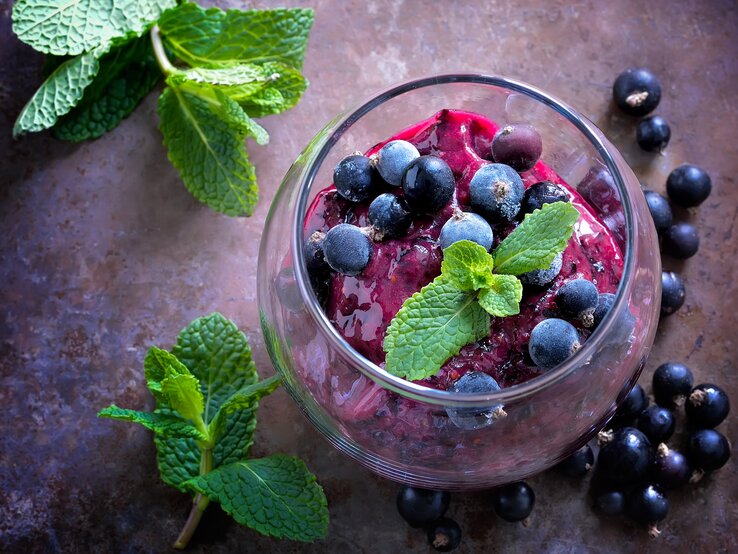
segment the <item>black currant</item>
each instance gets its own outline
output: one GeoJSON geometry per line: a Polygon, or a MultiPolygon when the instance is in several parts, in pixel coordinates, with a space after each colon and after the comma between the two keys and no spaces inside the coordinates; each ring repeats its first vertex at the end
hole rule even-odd
{"type": "Polygon", "coordinates": [[[694,207],[702,203],[709,195],[711,191],[711,180],[709,175],[701,168],[697,166],[689,164],[683,164],[674,169],[668,176],[666,186],[668,195],[674,203],[684,207],[694,207]]]}
{"type": "Polygon", "coordinates": [[[448,508],[450,500],[450,493],[443,491],[436,491],[408,486],[404,486],[399,491],[396,502],[398,510],[400,514],[410,526],[418,528],[426,526],[441,518],[445,513],[448,508]]]}
{"type": "Polygon", "coordinates": [[[594,454],[590,446],[586,444],[575,452],[569,457],[556,466],[559,472],[568,477],[574,478],[583,476],[589,472],[594,465],[594,454]]]}
{"type": "Polygon", "coordinates": [[[698,234],[696,228],[691,224],[684,222],[680,222],[671,226],[664,235],[664,251],[672,257],[680,259],[686,259],[691,257],[697,253],[700,243],[698,234]]]}
{"type": "Polygon", "coordinates": [[[660,312],[662,316],[667,316],[672,314],[681,308],[685,300],[685,286],[683,281],[677,273],[662,271],[662,290],[660,312]]]}
{"type": "Polygon", "coordinates": [[[535,495],[532,488],[524,482],[517,482],[502,486],[495,490],[492,497],[494,509],[498,516],[504,520],[510,522],[516,522],[521,521],[530,515],[533,509],[535,501],[535,495]]]}
{"type": "Polygon", "coordinates": [[[636,482],[646,474],[650,463],[652,454],[650,441],[640,430],[627,427],[613,432],[612,438],[601,447],[598,458],[598,469],[605,478],[614,483],[625,484],[636,482]]]}
{"type": "Polygon", "coordinates": [[[692,372],[686,365],[679,363],[668,362],[658,366],[653,375],[652,384],[653,392],[657,403],[666,407],[672,407],[676,405],[682,405],[692,390],[693,382],[693,376],[692,372]]]}
{"type": "Polygon", "coordinates": [[[725,465],[730,457],[731,451],[730,445],[726,437],[713,429],[702,429],[695,432],[689,437],[687,445],[687,455],[689,460],[693,466],[702,470],[709,471],[718,469],[725,465]]]}
{"type": "Polygon", "coordinates": [[[676,425],[676,421],[673,413],[668,409],[658,405],[652,405],[642,411],[638,418],[637,426],[649,439],[654,444],[664,442],[670,438],[674,432],[676,425]]]}
{"type": "Polygon", "coordinates": [[[441,518],[429,526],[427,534],[429,543],[436,551],[443,552],[448,552],[452,551],[458,547],[461,541],[462,533],[461,527],[453,520],[449,518],[441,518]]]}
{"type": "Polygon", "coordinates": [[[649,70],[645,68],[629,68],[621,73],[614,82],[613,89],[613,98],[617,106],[624,112],[633,116],[643,116],[651,112],[658,106],[661,96],[661,86],[657,77],[649,70]]]}
{"type": "Polygon", "coordinates": [[[716,385],[705,383],[696,386],[692,391],[686,400],[685,409],[687,417],[690,423],[701,428],[711,428],[720,424],[728,416],[730,409],[730,404],[729,399],[724,390],[716,385]]]}
{"type": "Polygon", "coordinates": [[[636,127],[636,138],[639,145],[642,149],[651,152],[661,152],[665,149],[669,142],[671,135],[670,127],[664,118],[658,115],[654,115],[641,120],[636,127]]]}

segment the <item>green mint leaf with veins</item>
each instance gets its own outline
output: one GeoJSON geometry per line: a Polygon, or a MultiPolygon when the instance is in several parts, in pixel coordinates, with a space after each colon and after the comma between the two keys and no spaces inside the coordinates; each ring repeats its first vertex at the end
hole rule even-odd
{"type": "Polygon", "coordinates": [[[114,128],[134,110],[161,78],[161,72],[152,53],[150,37],[146,35],[116,47],[100,59],[98,74],[87,88],[79,104],[57,122],[51,130],[57,139],[73,142],[77,142],[97,138],[114,128]]]}
{"type": "Polygon", "coordinates": [[[388,328],[384,343],[386,355],[386,369],[389,373],[410,380],[424,379],[436,373],[446,360],[457,354],[463,346],[487,336],[490,329],[490,317],[477,303],[475,294],[460,290],[441,276],[406,300],[388,328]]]}
{"type": "Polygon", "coordinates": [[[467,240],[463,240],[452,244],[443,251],[443,259],[441,268],[444,279],[460,290],[466,292],[475,291],[492,286],[493,278],[492,272],[494,265],[493,257],[489,254],[485,248],[478,244],[467,240]]]}
{"type": "Polygon", "coordinates": [[[200,388],[199,381],[192,374],[180,374],[170,371],[166,378],[161,383],[161,390],[166,399],[167,405],[186,419],[194,421],[201,421],[201,417],[204,405],[204,400],[200,388]]]}
{"type": "Polygon", "coordinates": [[[117,38],[132,34],[140,35],[168,9],[176,6],[176,0],[16,0],[12,10],[13,30],[20,40],[42,53],[58,55],[75,55],[90,51],[117,38]]]}
{"type": "Polygon", "coordinates": [[[144,362],[144,374],[147,382],[147,386],[156,399],[164,406],[168,406],[167,397],[162,388],[162,381],[172,374],[186,375],[190,375],[189,369],[183,364],[179,360],[176,356],[165,350],[155,347],[151,347],[147,352],[144,362]]]}
{"type": "Polygon", "coordinates": [[[260,141],[264,140],[263,130],[251,120],[237,103],[216,88],[170,81],[170,86],[165,89],[159,100],[158,110],[161,130],[170,160],[178,170],[185,185],[195,197],[217,211],[233,216],[249,215],[253,213],[258,197],[255,171],[247,156],[244,140],[247,135],[256,136],[260,141]]]}
{"type": "Polygon", "coordinates": [[[265,535],[302,541],[311,541],[323,538],[327,535],[328,525],[327,501],[323,490],[301,460],[283,455],[276,455],[264,458],[244,460],[224,466],[187,482],[188,487],[220,503],[223,509],[237,521],[265,535]]]}
{"type": "Polygon", "coordinates": [[[573,227],[579,217],[579,212],[572,204],[564,202],[546,203],[542,208],[526,215],[524,219],[500,244],[494,252],[495,273],[514,275],[520,275],[529,271],[548,268],[556,255],[564,250],[573,233],[573,227]]]}
{"type": "Polygon", "coordinates": [[[522,298],[523,289],[522,284],[517,277],[509,275],[497,274],[492,276],[490,286],[480,291],[478,301],[481,307],[492,316],[503,317],[519,314],[520,310],[519,303],[522,298]]]}
{"type": "Polygon", "coordinates": [[[100,417],[133,422],[138,423],[160,436],[170,438],[187,438],[199,441],[206,441],[207,437],[193,425],[179,417],[158,412],[143,412],[127,409],[119,408],[113,404],[109,407],[102,410],[97,414],[100,417]]]}
{"type": "Polygon", "coordinates": [[[204,9],[193,3],[185,3],[167,12],[159,19],[158,24],[166,45],[176,56],[191,66],[202,67],[221,67],[229,65],[248,63],[279,62],[301,70],[308,37],[315,16],[311,9],[235,10],[224,11],[218,8],[204,9]]]}

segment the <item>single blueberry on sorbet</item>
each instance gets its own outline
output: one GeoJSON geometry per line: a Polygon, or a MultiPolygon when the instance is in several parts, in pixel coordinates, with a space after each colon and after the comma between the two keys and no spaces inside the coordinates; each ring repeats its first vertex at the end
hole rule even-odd
{"type": "Polygon", "coordinates": [[[462,536],[462,530],[458,523],[449,518],[441,518],[432,524],[428,529],[427,534],[429,543],[436,551],[443,552],[449,552],[454,550],[460,545],[462,536]]]}
{"type": "Polygon", "coordinates": [[[368,215],[368,219],[375,231],[375,236],[379,235],[383,238],[399,237],[405,234],[409,227],[412,221],[412,217],[409,211],[405,207],[403,202],[395,195],[391,193],[383,193],[376,197],[369,206],[368,215]]]}
{"type": "Polygon", "coordinates": [[[662,443],[658,445],[656,454],[649,470],[649,477],[657,484],[666,489],[674,489],[680,487],[689,482],[692,471],[689,463],[684,455],[676,450],[668,448],[666,444],[662,443]]]}
{"type": "Polygon", "coordinates": [[[688,438],[687,447],[687,455],[689,460],[694,467],[706,471],[713,471],[722,467],[726,464],[730,457],[731,452],[730,445],[726,437],[713,429],[702,429],[695,432],[688,438]]]}
{"type": "Polygon", "coordinates": [[[334,184],[339,194],[347,200],[351,202],[360,202],[368,199],[374,196],[381,185],[381,180],[369,158],[362,155],[351,155],[341,160],[335,167],[333,176],[334,184]]]}
{"type": "Polygon", "coordinates": [[[644,195],[655,226],[658,233],[661,234],[668,230],[672,223],[673,217],[671,208],[667,199],[655,191],[645,191],[644,195]]]}
{"type": "Polygon", "coordinates": [[[674,272],[668,272],[664,271],[662,274],[662,291],[660,311],[662,316],[667,316],[672,314],[681,308],[684,303],[686,295],[684,282],[678,274],[674,272]]]}
{"type": "Polygon", "coordinates": [[[694,380],[692,371],[684,364],[671,362],[667,362],[658,366],[653,375],[652,382],[652,387],[656,402],[665,407],[670,407],[682,405],[692,390],[694,380]]]}
{"type": "Polygon", "coordinates": [[[499,163],[483,165],[476,171],[469,185],[469,194],[472,209],[491,221],[513,220],[519,211],[524,192],[524,186],[521,177],[512,167],[499,163]]]}
{"type": "Polygon", "coordinates": [[[530,186],[524,193],[520,213],[524,215],[542,208],[543,205],[556,202],[569,202],[569,197],[565,190],[560,186],[549,181],[541,181],[530,186]]]}
{"type": "Polygon", "coordinates": [[[581,346],[579,334],[575,327],[566,321],[555,318],[550,318],[542,321],[532,330],[529,343],[529,354],[536,365],[545,369],[550,369],[562,363],[578,351],[581,346]]]}
{"type": "Polygon", "coordinates": [[[685,409],[689,422],[698,427],[705,428],[711,428],[716,426],[725,420],[730,410],[729,398],[723,389],[713,384],[705,383],[696,386],[692,391],[686,400],[685,409]]]}
{"type": "Polygon", "coordinates": [[[599,325],[612,308],[615,301],[615,295],[611,293],[604,293],[599,295],[597,305],[593,314],[593,324],[595,328],[599,325]]]}
{"type": "Polygon", "coordinates": [[[668,409],[658,405],[652,405],[642,411],[637,420],[637,426],[649,439],[652,443],[656,444],[664,442],[670,438],[674,432],[676,425],[676,420],[673,413],[668,409]]]}
{"type": "Polygon", "coordinates": [[[403,486],[398,493],[396,501],[397,508],[400,514],[409,525],[416,528],[428,525],[441,518],[445,513],[448,508],[450,501],[450,493],[443,491],[437,491],[407,486],[403,486]]]}
{"type": "Polygon", "coordinates": [[[420,156],[419,152],[413,144],[403,140],[395,140],[387,143],[377,152],[375,160],[377,170],[383,179],[392,186],[400,186],[402,183],[403,176],[412,162],[420,156]]]}
{"type": "Polygon", "coordinates": [[[537,287],[542,287],[550,283],[560,274],[563,263],[563,256],[560,252],[553,259],[549,268],[529,271],[519,276],[520,280],[523,284],[529,285],[537,287]]]}
{"type": "Polygon", "coordinates": [[[690,164],[683,164],[674,169],[668,176],[666,186],[668,195],[674,203],[686,208],[698,206],[709,196],[712,186],[710,177],[708,173],[700,167],[690,164]]]}
{"type": "Polygon", "coordinates": [[[623,485],[634,483],[646,475],[651,459],[652,451],[650,441],[642,432],[634,428],[627,427],[614,432],[607,442],[601,447],[598,458],[598,470],[604,478],[614,483],[623,485]]]}
{"type": "Polygon", "coordinates": [[[532,125],[524,123],[514,123],[502,127],[494,136],[491,147],[492,151],[492,156],[495,162],[508,165],[518,172],[523,172],[532,168],[541,156],[543,146],[541,136],[532,125]]]}
{"type": "MultiPolygon", "coordinates": [[[[477,429],[489,424],[496,419],[506,415],[501,404],[499,404],[486,408],[445,408],[452,423],[461,429],[477,429]]],[[[495,379],[486,373],[478,371],[474,371],[465,374],[454,383],[449,390],[455,393],[472,394],[481,394],[499,392],[501,388],[495,379]]]]}
{"type": "Polygon", "coordinates": [[[356,226],[343,223],[332,228],[326,233],[323,243],[323,250],[326,261],[333,270],[348,275],[356,275],[362,272],[369,262],[372,252],[372,242],[364,232],[356,226]]]}
{"type": "Polygon", "coordinates": [[[411,212],[419,213],[435,213],[442,209],[453,197],[455,186],[453,172],[445,161],[438,157],[430,155],[425,155],[413,160],[408,167],[402,180],[405,201],[411,212]]]}
{"type": "Polygon", "coordinates": [[[662,116],[654,115],[641,120],[636,127],[636,138],[637,142],[642,149],[649,152],[662,152],[667,146],[671,137],[671,130],[666,120],[662,116]]]}
{"type": "Polygon", "coordinates": [[[598,304],[599,296],[596,286],[590,281],[580,278],[567,283],[556,292],[556,302],[560,309],[567,315],[572,316],[578,319],[587,327],[593,326],[594,322],[594,312],[598,304]]]}
{"type": "Polygon", "coordinates": [[[492,500],[494,509],[497,515],[502,519],[508,522],[516,522],[521,521],[528,517],[532,511],[535,503],[535,495],[533,489],[526,483],[521,481],[505,485],[498,488],[493,491],[492,500]]]}
{"type": "Polygon", "coordinates": [[[613,98],[616,104],[624,113],[634,116],[644,116],[651,112],[658,106],[661,96],[661,85],[654,73],[645,68],[630,68],[619,74],[613,85],[613,98]]]}
{"type": "Polygon", "coordinates": [[[556,466],[558,471],[562,474],[568,477],[577,478],[582,477],[587,474],[594,465],[595,462],[593,450],[588,444],[586,444],[556,466]]]}
{"type": "Polygon", "coordinates": [[[493,239],[493,232],[491,227],[485,219],[475,213],[463,212],[459,210],[455,210],[454,214],[442,227],[439,237],[439,242],[442,249],[446,249],[452,244],[459,241],[464,240],[475,242],[488,250],[492,247],[493,239]]]}
{"type": "Polygon", "coordinates": [[[668,229],[664,236],[664,251],[672,257],[680,259],[686,259],[695,255],[699,248],[699,237],[696,228],[691,224],[684,222],[679,222],[668,229]]]}

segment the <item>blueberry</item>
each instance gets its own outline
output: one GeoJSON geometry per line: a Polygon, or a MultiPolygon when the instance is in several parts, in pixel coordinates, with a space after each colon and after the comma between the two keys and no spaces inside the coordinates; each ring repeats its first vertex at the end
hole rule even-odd
{"type": "Polygon", "coordinates": [[[448,552],[452,551],[458,547],[461,541],[462,533],[461,527],[453,520],[449,518],[441,518],[429,527],[427,533],[429,543],[436,551],[443,552],[448,552]]]}
{"type": "Polygon", "coordinates": [[[558,290],[555,297],[555,301],[563,313],[577,318],[587,327],[591,327],[594,323],[594,312],[598,304],[599,295],[596,286],[590,281],[580,278],[567,283],[558,290]]]}
{"type": "Polygon", "coordinates": [[[665,149],[669,142],[671,135],[670,127],[664,118],[655,114],[642,120],[637,124],[636,131],[636,139],[640,147],[644,150],[651,152],[661,152],[665,149]]]}
{"type": "Polygon", "coordinates": [[[402,182],[405,201],[411,212],[422,213],[435,213],[439,211],[452,199],[455,189],[455,184],[453,172],[445,161],[435,156],[425,155],[412,161],[404,175],[402,182]]]}
{"type": "Polygon", "coordinates": [[[421,155],[413,144],[403,140],[394,140],[384,145],[377,153],[375,158],[376,168],[379,173],[384,180],[391,185],[396,186],[400,186],[405,172],[411,163],[421,155]]]}
{"type": "Polygon", "coordinates": [[[323,249],[323,241],[326,234],[316,230],[305,242],[304,251],[305,263],[307,268],[310,273],[321,274],[328,272],[330,268],[325,260],[323,249]]]}
{"type": "Polygon", "coordinates": [[[676,424],[674,414],[666,408],[656,405],[652,405],[642,411],[638,417],[637,426],[649,439],[654,444],[664,442],[670,438],[674,432],[676,424]]]}
{"type": "Polygon", "coordinates": [[[519,276],[520,281],[524,284],[540,287],[547,285],[555,279],[561,271],[563,260],[563,254],[559,253],[553,259],[549,268],[545,269],[534,270],[524,273],[519,276]]]}
{"type": "Polygon", "coordinates": [[[552,368],[562,363],[578,351],[581,345],[577,330],[569,323],[561,319],[552,318],[543,320],[535,326],[531,333],[528,347],[531,358],[537,366],[547,369],[552,368]]]}
{"type": "Polygon", "coordinates": [[[671,226],[673,217],[671,208],[667,199],[658,193],[653,191],[645,191],[644,195],[656,229],[659,234],[663,233],[671,226]]]}
{"type": "Polygon", "coordinates": [[[514,123],[506,126],[498,130],[494,136],[491,147],[493,158],[495,162],[508,165],[518,172],[523,172],[532,168],[541,156],[542,150],[542,140],[540,134],[532,125],[523,123],[514,123]]]}
{"type": "MultiPolygon", "coordinates": [[[[643,524],[654,524],[664,519],[668,512],[669,504],[667,498],[657,485],[647,485],[644,487],[639,487],[628,496],[626,502],[626,515],[636,522],[643,524]]],[[[654,533],[658,534],[657,529],[654,533]]]]}
{"type": "Polygon", "coordinates": [[[680,276],[674,272],[668,272],[664,271],[662,274],[662,291],[660,312],[662,316],[667,316],[672,314],[681,308],[685,300],[685,288],[684,283],[680,276]]]}
{"type": "Polygon", "coordinates": [[[625,496],[622,492],[615,490],[610,491],[605,491],[598,494],[595,499],[595,504],[604,514],[612,516],[619,515],[623,513],[625,506],[625,496]]]}
{"type": "Polygon", "coordinates": [[[628,393],[622,403],[618,406],[615,417],[619,422],[628,422],[639,416],[640,413],[647,408],[649,401],[644,389],[640,384],[635,384],[628,393]]]}
{"type": "Polygon", "coordinates": [[[729,399],[725,391],[716,385],[705,383],[696,386],[688,397],[685,406],[686,415],[690,423],[701,428],[711,428],[720,424],[728,416],[730,409],[729,399]]]}
{"type": "Polygon", "coordinates": [[[447,492],[430,490],[408,486],[403,486],[399,492],[396,500],[397,508],[400,514],[410,526],[417,528],[426,526],[441,518],[445,513],[448,508],[450,500],[450,494],[447,492]]]}
{"type": "Polygon", "coordinates": [[[557,470],[565,476],[575,478],[582,477],[589,472],[594,465],[594,454],[590,446],[586,444],[575,452],[569,457],[557,465],[557,470]]]}
{"type": "Polygon", "coordinates": [[[381,238],[388,237],[398,237],[403,235],[407,232],[412,220],[411,215],[398,197],[390,193],[385,193],[376,197],[369,206],[368,214],[368,218],[375,231],[381,238]]]}
{"type": "Polygon", "coordinates": [[[611,440],[601,447],[598,458],[598,469],[604,477],[614,483],[623,484],[634,483],[646,475],[651,459],[651,445],[649,439],[640,431],[629,426],[614,432],[611,440]]]}
{"type": "Polygon", "coordinates": [[[486,218],[493,221],[500,220],[513,220],[519,211],[524,192],[524,187],[522,179],[512,167],[498,163],[493,163],[482,166],[478,169],[470,181],[469,188],[470,201],[472,209],[486,218]]]}
{"type": "Polygon", "coordinates": [[[593,314],[593,323],[595,328],[599,325],[612,308],[615,301],[615,295],[610,293],[603,293],[598,296],[597,306],[593,314]]]}
{"type": "Polygon", "coordinates": [[[666,186],[668,195],[674,203],[684,207],[694,207],[702,203],[709,195],[711,191],[711,180],[709,174],[701,168],[697,166],[689,164],[683,164],[674,169],[668,176],[666,186]]]}
{"type": "Polygon", "coordinates": [[[557,202],[569,202],[569,196],[565,190],[560,186],[548,181],[542,181],[530,186],[525,190],[521,206],[521,213],[524,214],[532,213],[534,210],[539,209],[545,204],[557,202]]]}
{"type": "Polygon", "coordinates": [[[712,429],[702,429],[693,433],[688,439],[687,454],[688,458],[693,466],[702,470],[709,471],[718,469],[725,465],[730,457],[730,444],[724,435],[712,429]]]}
{"type": "Polygon", "coordinates": [[[533,509],[535,501],[535,495],[533,489],[524,482],[515,482],[497,488],[493,493],[492,500],[494,509],[497,515],[504,520],[510,522],[516,522],[521,521],[528,517],[533,509]]]}
{"type": "Polygon", "coordinates": [[[446,249],[453,243],[463,240],[468,240],[476,243],[488,250],[492,247],[493,239],[493,232],[488,222],[482,217],[477,214],[455,210],[454,214],[442,227],[439,238],[439,242],[442,249],[446,249]]]}
{"type": "Polygon", "coordinates": [[[678,451],[670,449],[663,442],[658,446],[656,454],[649,470],[649,476],[655,483],[667,489],[677,488],[685,484],[690,480],[691,472],[690,466],[685,456],[678,451]]]}
{"type": "Polygon", "coordinates": [[[346,157],[335,166],[333,177],[333,182],[339,194],[346,199],[352,202],[360,202],[368,199],[375,195],[377,190],[381,185],[381,180],[376,170],[368,157],[357,154],[346,157]]]}
{"type": "MultiPolygon", "coordinates": [[[[499,404],[486,408],[445,408],[451,422],[461,429],[476,429],[486,426],[496,419],[506,415],[501,404],[499,404]]],[[[502,390],[496,380],[486,373],[473,371],[465,374],[454,383],[449,390],[455,393],[476,394],[493,393],[502,390]]]]}
{"type": "Polygon", "coordinates": [[[628,115],[637,116],[643,116],[653,111],[659,103],[661,96],[661,85],[656,76],[649,70],[645,68],[629,68],[621,73],[614,82],[613,89],[613,98],[617,106],[628,115]]]}
{"type": "Polygon", "coordinates": [[[686,398],[690,394],[693,384],[693,376],[692,372],[686,365],[678,363],[667,362],[659,366],[654,372],[652,382],[652,387],[656,402],[666,407],[670,407],[683,404],[686,398]]]}
{"type": "Polygon", "coordinates": [[[666,253],[675,258],[682,259],[686,259],[695,255],[699,248],[699,238],[696,228],[691,224],[684,222],[679,222],[668,229],[664,236],[664,249],[666,253]]]}
{"type": "Polygon", "coordinates": [[[327,231],[323,243],[323,250],[326,261],[333,270],[348,275],[358,275],[368,265],[372,252],[372,242],[364,232],[356,226],[348,224],[340,224],[327,231]]]}

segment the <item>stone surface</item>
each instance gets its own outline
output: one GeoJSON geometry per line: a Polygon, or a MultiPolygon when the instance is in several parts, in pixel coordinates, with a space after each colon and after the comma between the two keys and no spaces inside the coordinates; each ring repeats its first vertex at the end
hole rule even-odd
{"type": "MultiPolygon", "coordinates": [[[[170,346],[180,328],[196,316],[218,310],[237,321],[251,336],[259,369],[272,372],[259,330],[255,298],[258,239],[268,207],[282,176],[313,134],[335,114],[389,83],[427,74],[475,69],[523,79],[565,99],[599,125],[622,150],[644,183],[662,192],[667,173],[681,162],[697,163],[711,172],[713,195],[698,209],[677,213],[697,225],[703,237],[699,254],[686,262],[665,261],[666,267],[683,272],[688,289],[686,306],[662,324],[642,382],[649,383],[651,370],[666,360],[685,361],[694,369],[697,380],[721,383],[738,405],[737,331],[738,188],[737,184],[738,11],[731,0],[658,2],[576,0],[497,2],[394,0],[258,1],[253,6],[314,5],[317,15],[304,70],[312,84],[300,105],[289,112],[262,121],[273,137],[268,148],[249,145],[262,189],[260,205],[252,219],[228,219],[201,206],[187,193],[165,156],[157,126],[154,93],[119,128],[94,142],[72,145],[58,142],[45,133],[13,141],[9,133],[15,118],[40,81],[41,57],[15,39],[10,30],[10,2],[0,0],[0,255],[0,492],[0,550],[10,552],[162,552],[173,541],[189,510],[188,498],[159,482],[150,434],[135,426],[95,419],[96,411],[111,402],[134,408],[151,408],[152,401],[143,384],[141,365],[147,345],[170,346]],[[609,88],[618,72],[631,65],[647,65],[661,77],[665,92],[658,112],[672,123],[673,140],[663,156],[645,154],[635,146],[633,121],[612,111],[609,88]]],[[[507,552],[738,552],[738,454],[727,467],[697,485],[671,495],[672,507],[660,538],[650,542],[644,530],[623,521],[600,518],[591,512],[586,483],[565,481],[552,472],[531,479],[538,501],[529,527],[504,523],[494,517],[487,494],[454,495],[449,514],[460,522],[466,534],[460,552],[486,551],[507,552]]],[[[393,507],[397,485],[377,478],[336,452],[308,424],[282,390],[262,403],[255,454],[285,452],[303,457],[325,487],[332,515],[329,539],[316,545],[276,542],[233,524],[211,507],[193,542],[190,552],[272,551],[277,552],[427,552],[424,533],[405,527],[393,507]]],[[[720,430],[738,445],[738,423],[733,413],[720,430]]]]}

